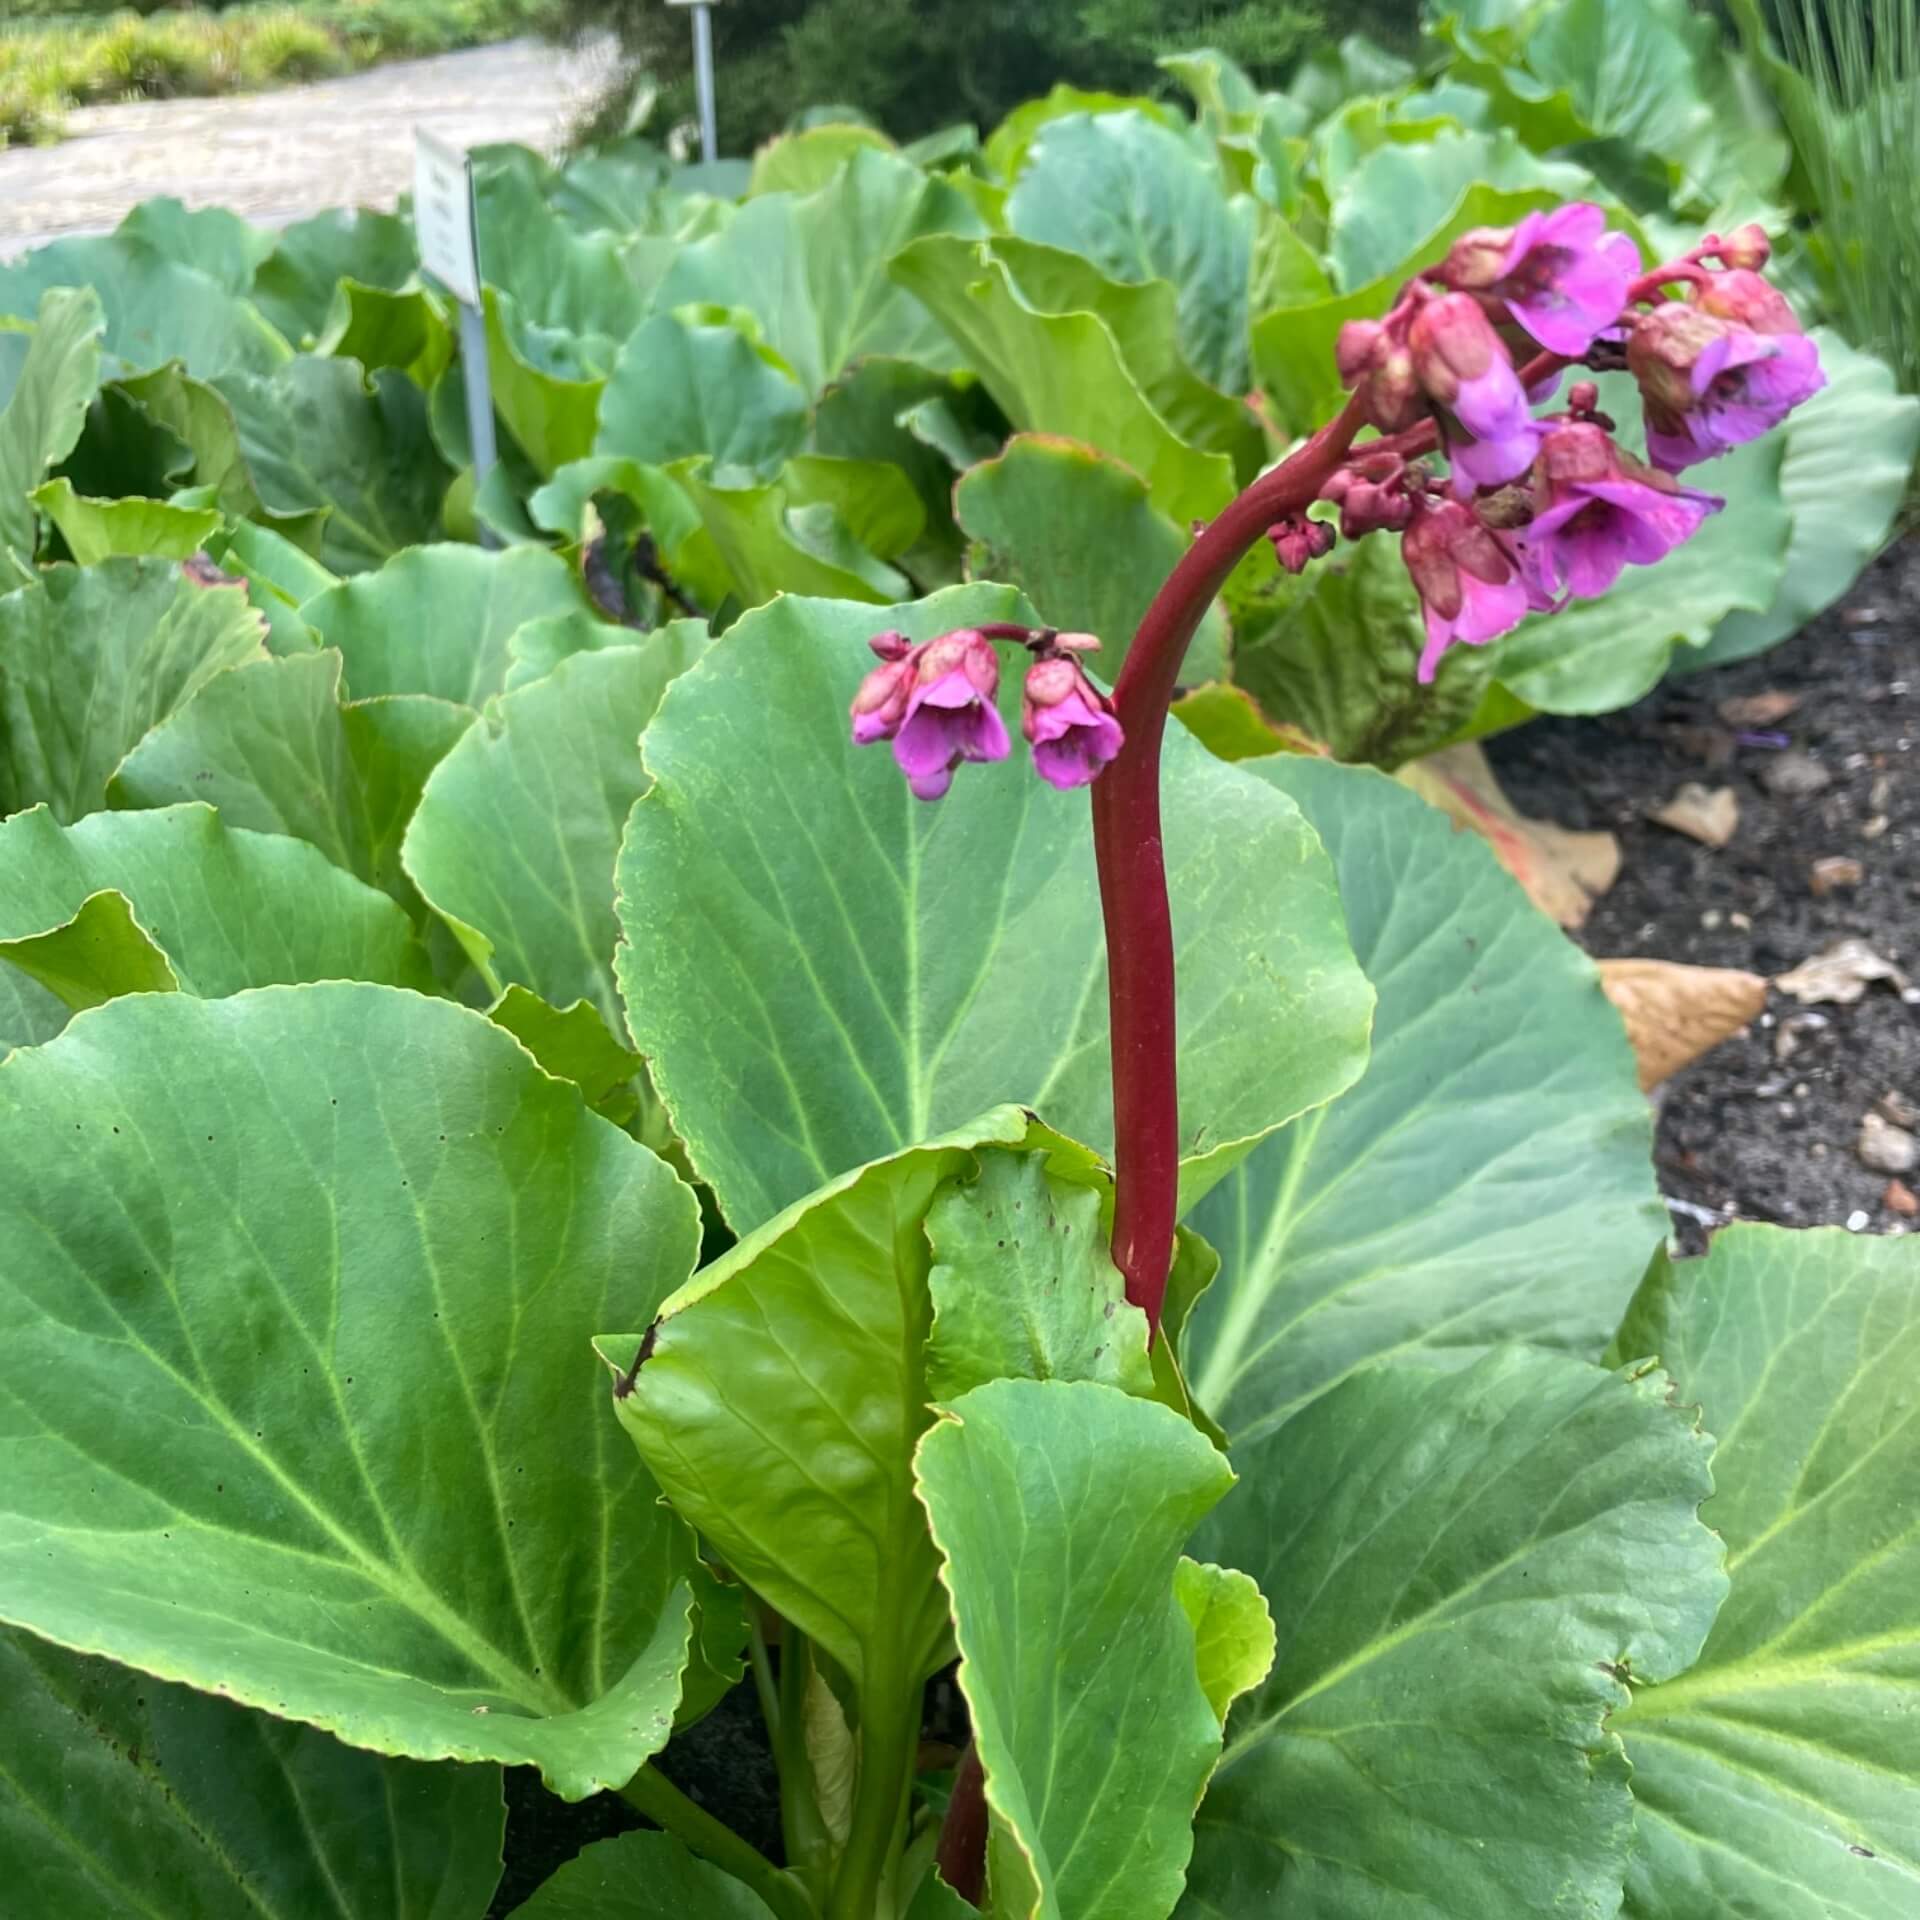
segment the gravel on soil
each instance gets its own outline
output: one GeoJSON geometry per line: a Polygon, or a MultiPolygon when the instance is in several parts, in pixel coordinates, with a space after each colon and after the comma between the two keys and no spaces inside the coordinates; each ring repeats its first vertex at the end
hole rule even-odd
{"type": "MultiPolygon", "coordinates": [[[[1920,539],[1884,554],[1838,606],[1779,648],[1750,661],[1666,682],[1633,707],[1598,719],[1543,719],[1489,743],[1489,761],[1520,810],[1573,828],[1612,830],[1622,842],[1623,870],[1578,937],[1595,956],[1637,956],[1740,969],[1776,978],[1849,935],[1920,982],[1920,539]],[[1717,851],[1649,820],[1686,781],[1735,789],[1740,820],[1728,846],[1717,851]],[[1800,697],[1793,710],[1761,727],[1722,717],[1722,703],[1771,691],[1800,697]]],[[[1762,1019],[1669,1080],[1659,1092],[1657,1166],[1664,1193],[1712,1216],[1900,1234],[1914,1225],[1886,1171],[1863,1164],[1858,1152],[1865,1116],[1893,1095],[1891,1115],[1920,1104],[1920,983],[1911,999],[1881,980],[1852,1005],[1805,1005],[1775,988],[1762,1019]]],[[[1675,1224],[1689,1251],[1702,1245],[1703,1221],[1683,1211],[1675,1224]]]]}

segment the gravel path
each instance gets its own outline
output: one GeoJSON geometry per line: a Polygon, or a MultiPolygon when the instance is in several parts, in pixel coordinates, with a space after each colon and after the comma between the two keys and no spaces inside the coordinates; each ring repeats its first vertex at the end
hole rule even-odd
{"type": "Polygon", "coordinates": [[[250,96],[127,104],[79,110],[66,117],[71,136],[57,146],[0,151],[0,258],[67,234],[109,231],[135,203],[159,195],[174,195],[191,206],[224,205],[263,225],[283,224],[329,207],[352,204],[389,208],[411,184],[414,128],[424,125],[457,145],[510,140],[552,151],[608,76],[611,55],[604,45],[569,52],[523,40],[378,68],[350,77],[250,96]]]}

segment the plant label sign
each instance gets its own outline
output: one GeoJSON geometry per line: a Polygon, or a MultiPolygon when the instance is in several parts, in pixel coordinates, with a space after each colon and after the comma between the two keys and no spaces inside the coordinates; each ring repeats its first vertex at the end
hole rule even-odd
{"type": "Polygon", "coordinates": [[[414,215],[422,266],[465,306],[478,308],[482,299],[468,155],[423,130],[415,131],[414,215]]]}

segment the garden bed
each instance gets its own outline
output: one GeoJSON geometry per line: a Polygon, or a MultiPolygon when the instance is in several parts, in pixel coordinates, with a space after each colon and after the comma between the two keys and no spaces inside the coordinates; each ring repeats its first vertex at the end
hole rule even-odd
{"type": "MultiPolygon", "coordinates": [[[[1920,717],[1920,542],[1908,539],[1874,565],[1840,604],[1779,649],[1753,660],[1665,684],[1631,708],[1597,719],[1544,719],[1490,744],[1491,762],[1518,807],[1574,828],[1612,830],[1622,843],[1623,871],[1578,936],[1596,956],[1642,956],[1779,976],[1843,937],[1856,936],[1889,961],[1919,974],[1920,786],[1915,774],[1920,717]],[[1740,821],[1731,843],[1717,852],[1648,818],[1686,781],[1735,789],[1740,821]],[[1790,749],[1737,741],[1720,704],[1772,690],[1800,700],[1771,730],[1789,737],[1790,749]],[[1783,751],[1804,752],[1831,778],[1819,792],[1795,797],[1769,789],[1783,751]],[[1815,894],[1812,863],[1838,857],[1860,861],[1860,883],[1815,894]]],[[[1665,1194],[1722,1216],[1801,1226],[1848,1223],[1876,1232],[1907,1231],[1909,1219],[1887,1204],[1889,1173],[1864,1166],[1855,1151],[1863,1115],[1889,1093],[1920,1099],[1920,1009],[1880,982],[1854,1004],[1807,1007],[1775,988],[1763,1019],[1672,1078],[1661,1094],[1657,1161],[1665,1194]]],[[[1698,1246],[1704,1225],[1683,1211],[1675,1222],[1688,1246],[1698,1246]]]]}

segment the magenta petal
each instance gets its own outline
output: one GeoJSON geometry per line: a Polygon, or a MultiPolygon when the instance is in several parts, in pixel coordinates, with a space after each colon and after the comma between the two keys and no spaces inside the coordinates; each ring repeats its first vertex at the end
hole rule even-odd
{"type": "Polygon", "coordinates": [[[1624,516],[1612,515],[1606,521],[1560,537],[1556,551],[1566,587],[1576,598],[1595,599],[1613,587],[1627,563],[1627,554],[1616,523],[1624,516]]]}
{"type": "Polygon", "coordinates": [[[896,730],[896,722],[889,720],[882,710],[855,715],[852,722],[852,740],[855,745],[871,744],[892,736],[896,730]]]}
{"type": "Polygon", "coordinates": [[[1486,582],[1462,571],[1463,605],[1461,614],[1455,622],[1456,638],[1468,644],[1480,645],[1503,634],[1519,623],[1528,610],[1528,596],[1524,584],[1516,578],[1503,583],[1486,582]]]}
{"type": "Polygon", "coordinates": [[[1670,433],[1648,424],[1646,434],[1649,461],[1655,467],[1669,473],[1679,472],[1710,457],[1721,450],[1716,446],[1702,446],[1689,418],[1682,417],[1682,432],[1670,433]]]}
{"type": "Polygon", "coordinates": [[[953,769],[951,763],[944,763],[931,772],[910,777],[908,783],[910,791],[920,800],[933,801],[942,798],[952,785],[953,769]]]}
{"type": "Polygon", "coordinates": [[[1529,417],[1527,400],[1510,361],[1498,357],[1480,374],[1461,383],[1452,409],[1474,437],[1481,440],[1502,440],[1522,431],[1529,417]]]}
{"type": "Polygon", "coordinates": [[[995,762],[1006,758],[1010,750],[1010,739],[1004,722],[996,706],[982,700],[975,710],[967,742],[962,751],[967,759],[978,762],[995,762]]]}
{"type": "Polygon", "coordinates": [[[940,708],[923,708],[909,715],[894,738],[894,759],[901,770],[912,781],[930,776],[937,770],[945,768],[962,752],[962,731],[966,724],[965,717],[940,708]]]}
{"type": "Polygon", "coordinates": [[[1449,447],[1449,456],[1458,472],[1475,488],[1496,487],[1518,478],[1532,467],[1538,451],[1538,443],[1545,430],[1539,423],[1528,419],[1517,432],[1501,438],[1468,441],[1449,447]]]}

